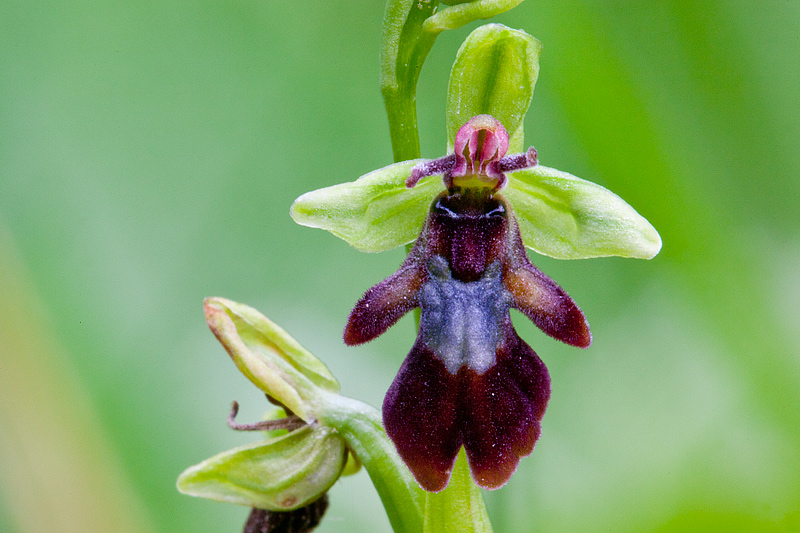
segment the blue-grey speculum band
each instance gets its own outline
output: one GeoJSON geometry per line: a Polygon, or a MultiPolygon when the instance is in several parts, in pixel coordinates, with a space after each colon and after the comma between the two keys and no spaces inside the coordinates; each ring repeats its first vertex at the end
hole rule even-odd
{"type": "Polygon", "coordinates": [[[471,282],[464,282],[453,279],[447,262],[441,255],[430,258],[427,266],[429,275],[419,294],[419,305],[421,309],[420,334],[423,341],[442,361],[449,372],[455,375],[464,364],[479,374],[483,373],[495,364],[497,345],[503,341],[501,323],[509,317],[509,296],[502,283],[500,262],[496,261],[486,269],[481,279],[471,282]]]}

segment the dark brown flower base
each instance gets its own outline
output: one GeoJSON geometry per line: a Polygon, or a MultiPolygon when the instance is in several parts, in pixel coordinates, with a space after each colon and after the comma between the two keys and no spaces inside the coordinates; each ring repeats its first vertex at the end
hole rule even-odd
{"type": "Polygon", "coordinates": [[[244,527],[243,533],[308,533],[315,529],[319,524],[328,506],[328,497],[325,493],[321,498],[306,506],[292,511],[284,512],[277,512],[253,508],[244,527]]]}

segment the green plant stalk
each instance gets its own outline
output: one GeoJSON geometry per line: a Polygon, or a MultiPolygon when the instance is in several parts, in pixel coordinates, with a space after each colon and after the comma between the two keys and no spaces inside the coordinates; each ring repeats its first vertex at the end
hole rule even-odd
{"type": "Polygon", "coordinates": [[[450,482],[445,490],[439,493],[428,493],[425,504],[425,509],[423,533],[433,533],[447,531],[471,531],[491,533],[492,529],[484,504],[480,488],[472,481],[465,453],[463,447],[458,455],[450,482]]]}
{"type": "Polygon", "coordinates": [[[380,85],[389,122],[390,135],[395,163],[420,157],[420,150],[416,109],[416,91],[417,81],[423,64],[436,38],[437,33],[426,32],[423,28],[424,22],[437,10],[439,0],[389,0],[385,11],[380,56],[380,85]]]}
{"type": "Polygon", "coordinates": [[[324,401],[320,403],[319,423],[335,428],[348,443],[350,448],[367,471],[381,499],[393,529],[394,533],[418,533],[423,531],[423,511],[425,504],[425,494],[398,455],[393,444],[386,435],[382,423],[380,413],[374,408],[360,401],[329,392],[324,401]]]}

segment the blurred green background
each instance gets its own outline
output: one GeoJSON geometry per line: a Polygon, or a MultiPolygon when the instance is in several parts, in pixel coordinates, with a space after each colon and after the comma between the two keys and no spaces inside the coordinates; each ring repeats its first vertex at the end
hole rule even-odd
{"type": "MultiPolygon", "coordinates": [[[[224,422],[232,399],[243,403],[241,421],[260,417],[264,400],[237,370],[204,325],[201,298],[221,295],[254,306],[279,323],[328,364],[348,394],[378,406],[415,335],[409,317],[371,345],[345,349],[339,337],[350,307],[367,288],[396,270],[404,252],[363,255],[327,233],[294,225],[287,213],[293,199],[308,190],[352,179],[392,161],[377,79],[382,2],[358,0],[98,1],[4,0],[0,5],[0,532],[77,531],[240,532],[247,509],[183,496],[173,486],[183,468],[254,437],[229,431],[224,422]]],[[[558,344],[516,314],[516,327],[549,365],[554,390],[539,446],[504,489],[486,495],[496,532],[787,531],[800,525],[800,225],[800,1],[719,0],[706,2],[529,1],[496,20],[529,32],[544,42],[540,79],[526,123],[526,142],[537,147],[542,163],[600,183],[621,195],[660,230],[665,245],[652,262],[612,258],[569,262],[533,256],[533,260],[572,294],[592,324],[595,344],[585,352],[558,344]]],[[[437,157],[444,150],[444,100],[449,64],[472,26],[441,35],[422,73],[418,97],[423,157],[437,157]]],[[[337,482],[321,532],[389,531],[387,520],[365,473],[337,482]]]]}

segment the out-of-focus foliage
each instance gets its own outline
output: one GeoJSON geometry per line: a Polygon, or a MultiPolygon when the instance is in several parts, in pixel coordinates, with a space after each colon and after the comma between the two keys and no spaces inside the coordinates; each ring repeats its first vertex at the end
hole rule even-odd
{"type": "MultiPolygon", "coordinates": [[[[0,299],[0,531],[28,533],[44,522],[64,531],[103,531],[114,518],[130,530],[219,532],[239,530],[248,510],[179,495],[173,481],[186,465],[253,439],[226,429],[225,420],[232,399],[243,403],[242,420],[259,418],[268,405],[237,371],[204,325],[202,297],[224,296],[258,307],[325,361],[347,394],[378,405],[414,337],[412,319],[367,347],[344,349],[339,336],[349,308],[367,287],[397,269],[402,251],[364,255],[329,234],[294,225],[287,213],[292,200],[306,191],[346,181],[393,162],[377,79],[381,2],[311,0],[307,2],[116,1],[70,2],[6,0],[0,4],[0,251],[0,285],[23,293],[0,299]],[[65,448],[47,439],[63,431],[75,433],[65,448]],[[59,513],[71,500],[86,514],[64,517],[59,513]],[[74,492],[77,472],[92,489],[74,492]]],[[[655,260],[596,259],[579,262],[532,257],[580,303],[593,327],[594,345],[582,353],[563,348],[517,319],[517,328],[551,368],[553,394],[540,443],[506,488],[487,496],[495,531],[779,531],[800,522],[800,306],[800,226],[797,221],[800,192],[800,3],[774,1],[528,2],[494,20],[528,32],[544,43],[534,103],[525,120],[526,144],[536,145],[541,163],[601,183],[621,196],[659,229],[665,246],[655,260]]],[[[441,155],[447,79],[455,51],[474,25],[441,34],[422,71],[418,97],[423,158],[441,155]]],[[[321,532],[389,530],[365,473],[337,482],[321,532]]]]}

